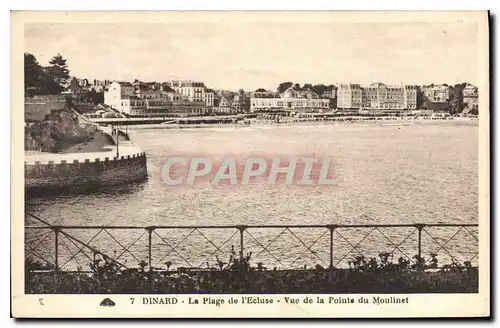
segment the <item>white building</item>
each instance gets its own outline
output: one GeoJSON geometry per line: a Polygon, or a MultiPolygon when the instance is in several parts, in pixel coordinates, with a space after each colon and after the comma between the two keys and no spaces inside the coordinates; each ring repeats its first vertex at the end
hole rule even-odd
{"type": "Polygon", "coordinates": [[[206,88],[203,82],[199,82],[191,81],[190,80],[186,81],[173,80],[171,84],[172,89],[181,94],[185,96],[191,101],[199,103],[205,103],[205,97],[204,93],[206,88]]]}
{"type": "Polygon", "coordinates": [[[170,84],[171,88],[180,94],[186,97],[191,102],[203,104],[208,107],[214,107],[214,102],[215,94],[213,90],[209,89],[205,86],[203,82],[199,82],[190,80],[172,80],[170,84]]]}
{"type": "Polygon", "coordinates": [[[361,108],[363,99],[362,90],[361,86],[358,84],[352,84],[340,84],[337,91],[337,108],[349,109],[353,109],[353,108],[357,109],[361,108]]]}
{"type": "Polygon", "coordinates": [[[311,92],[304,94],[299,93],[290,88],[281,94],[279,98],[260,98],[252,97],[250,100],[250,111],[253,112],[261,110],[279,110],[302,111],[317,111],[321,112],[329,108],[330,99],[320,99],[315,93],[311,92]]]}
{"type": "Polygon", "coordinates": [[[465,108],[469,111],[470,110],[478,110],[478,88],[475,86],[471,84],[467,84],[463,90],[462,89],[463,103],[465,104],[465,108]]]}
{"type": "Polygon", "coordinates": [[[207,113],[206,105],[202,102],[189,100],[189,98],[180,93],[173,91],[167,92],[156,90],[152,90],[141,88],[136,89],[136,87],[130,83],[126,82],[113,82],[107,88],[104,93],[104,103],[111,107],[129,115],[141,116],[172,115],[178,116],[189,115],[203,115],[207,113]]]}
{"type": "Polygon", "coordinates": [[[130,101],[126,100],[135,97],[135,88],[131,83],[127,82],[117,82],[115,81],[108,85],[104,92],[104,104],[121,111],[126,113],[130,113],[130,101]]]}
{"type": "Polygon", "coordinates": [[[338,89],[337,107],[341,109],[363,109],[386,110],[415,110],[417,106],[417,86],[409,85],[400,86],[386,85],[382,83],[374,83],[368,86],[361,86],[358,84],[341,84],[338,89]]]}
{"type": "Polygon", "coordinates": [[[474,97],[477,98],[478,96],[478,88],[475,86],[471,84],[467,84],[462,91],[462,94],[464,98],[474,97]]]}
{"type": "Polygon", "coordinates": [[[417,102],[418,86],[414,85],[407,85],[403,88],[405,88],[405,109],[414,110],[418,109],[417,108],[417,102]]]}
{"type": "Polygon", "coordinates": [[[214,105],[214,96],[215,94],[213,90],[209,89],[205,89],[204,94],[203,92],[204,98],[204,104],[208,107],[213,107],[214,105]]]}

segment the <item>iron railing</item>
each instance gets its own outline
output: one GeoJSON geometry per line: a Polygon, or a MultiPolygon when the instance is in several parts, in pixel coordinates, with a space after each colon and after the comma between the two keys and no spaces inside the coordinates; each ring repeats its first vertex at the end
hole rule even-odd
{"type": "Polygon", "coordinates": [[[220,263],[218,255],[243,257],[252,251],[251,261],[255,264],[272,265],[279,269],[299,269],[305,265],[337,267],[348,266],[350,256],[377,257],[381,251],[414,263],[421,256],[428,262],[432,259],[431,254],[439,255],[440,264],[468,262],[477,267],[478,253],[478,224],[352,224],[272,225],[210,225],[188,226],[181,225],[129,226],[124,225],[104,226],[52,225],[33,214],[26,213],[27,217],[32,218],[43,225],[25,225],[25,252],[27,257],[45,264],[45,268],[54,271],[90,271],[83,261],[95,262],[103,257],[123,268],[142,266],[150,270],[157,269],[206,269],[205,265],[220,263]],[[369,242],[371,237],[376,237],[375,241],[369,242]]]}

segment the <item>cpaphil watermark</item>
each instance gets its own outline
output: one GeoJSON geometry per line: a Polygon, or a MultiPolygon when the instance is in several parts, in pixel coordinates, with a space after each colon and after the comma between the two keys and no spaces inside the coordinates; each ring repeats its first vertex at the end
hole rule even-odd
{"type": "Polygon", "coordinates": [[[186,158],[181,156],[168,158],[162,168],[161,174],[163,182],[169,185],[191,185],[202,182],[208,182],[214,185],[226,184],[235,185],[247,185],[254,182],[266,182],[270,184],[279,184],[308,186],[321,185],[330,185],[334,184],[332,164],[332,158],[296,157],[287,158],[281,157],[253,157],[245,158],[227,157],[223,158],[197,157],[186,158]]]}

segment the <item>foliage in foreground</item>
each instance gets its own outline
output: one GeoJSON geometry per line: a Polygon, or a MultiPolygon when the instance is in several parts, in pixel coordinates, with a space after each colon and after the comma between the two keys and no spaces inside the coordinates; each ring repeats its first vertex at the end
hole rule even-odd
{"type": "Polygon", "coordinates": [[[31,270],[38,269],[52,269],[31,261],[26,262],[26,293],[157,293],[161,294],[178,293],[339,293],[478,293],[478,269],[471,266],[470,262],[445,265],[438,269],[436,254],[432,254],[428,261],[418,255],[414,256],[414,262],[400,258],[394,263],[387,252],[380,253],[378,259],[372,258],[367,260],[361,255],[349,262],[349,269],[325,268],[317,264],[315,268],[305,268],[298,270],[268,270],[262,263],[252,266],[250,263],[251,253],[241,258],[235,254],[234,249],[227,263],[217,258],[217,263],[214,267],[207,264],[207,269],[193,271],[185,269],[174,271],[169,270],[171,263],[166,262],[167,269],[147,270],[145,261],[140,263],[140,269],[122,269],[110,259],[98,260],[90,264],[94,274],[81,273],[59,272],[55,276],[52,272],[36,273],[31,270]]]}

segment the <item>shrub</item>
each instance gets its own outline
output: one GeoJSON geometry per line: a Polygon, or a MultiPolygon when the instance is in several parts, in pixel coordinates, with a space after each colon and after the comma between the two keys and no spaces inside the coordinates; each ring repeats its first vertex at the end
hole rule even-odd
{"type": "MultiPolygon", "coordinates": [[[[346,269],[332,267],[324,269],[320,264],[310,269],[305,266],[300,270],[269,270],[261,263],[251,264],[251,253],[241,256],[232,247],[230,257],[225,261],[216,256],[215,263],[211,265],[207,262],[206,270],[190,270],[186,268],[180,268],[176,271],[170,270],[172,262],[165,262],[167,268],[147,268],[147,263],[142,261],[136,269],[123,269],[109,258],[97,259],[90,264],[93,274],[82,273],[60,272],[56,275],[52,274],[30,272],[26,280],[26,293],[159,293],[163,294],[176,293],[337,293],[471,293],[478,291],[478,270],[472,266],[470,262],[448,264],[439,269],[437,255],[432,253],[427,260],[417,255],[413,257],[414,262],[400,257],[394,263],[392,253],[381,252],[377,258],[366,259],[362,256],[358,256],[348,262],[350,268],[346,269]]],[[[27,270],[31,271],[36,265],[32,263],[27,270]]]]}

